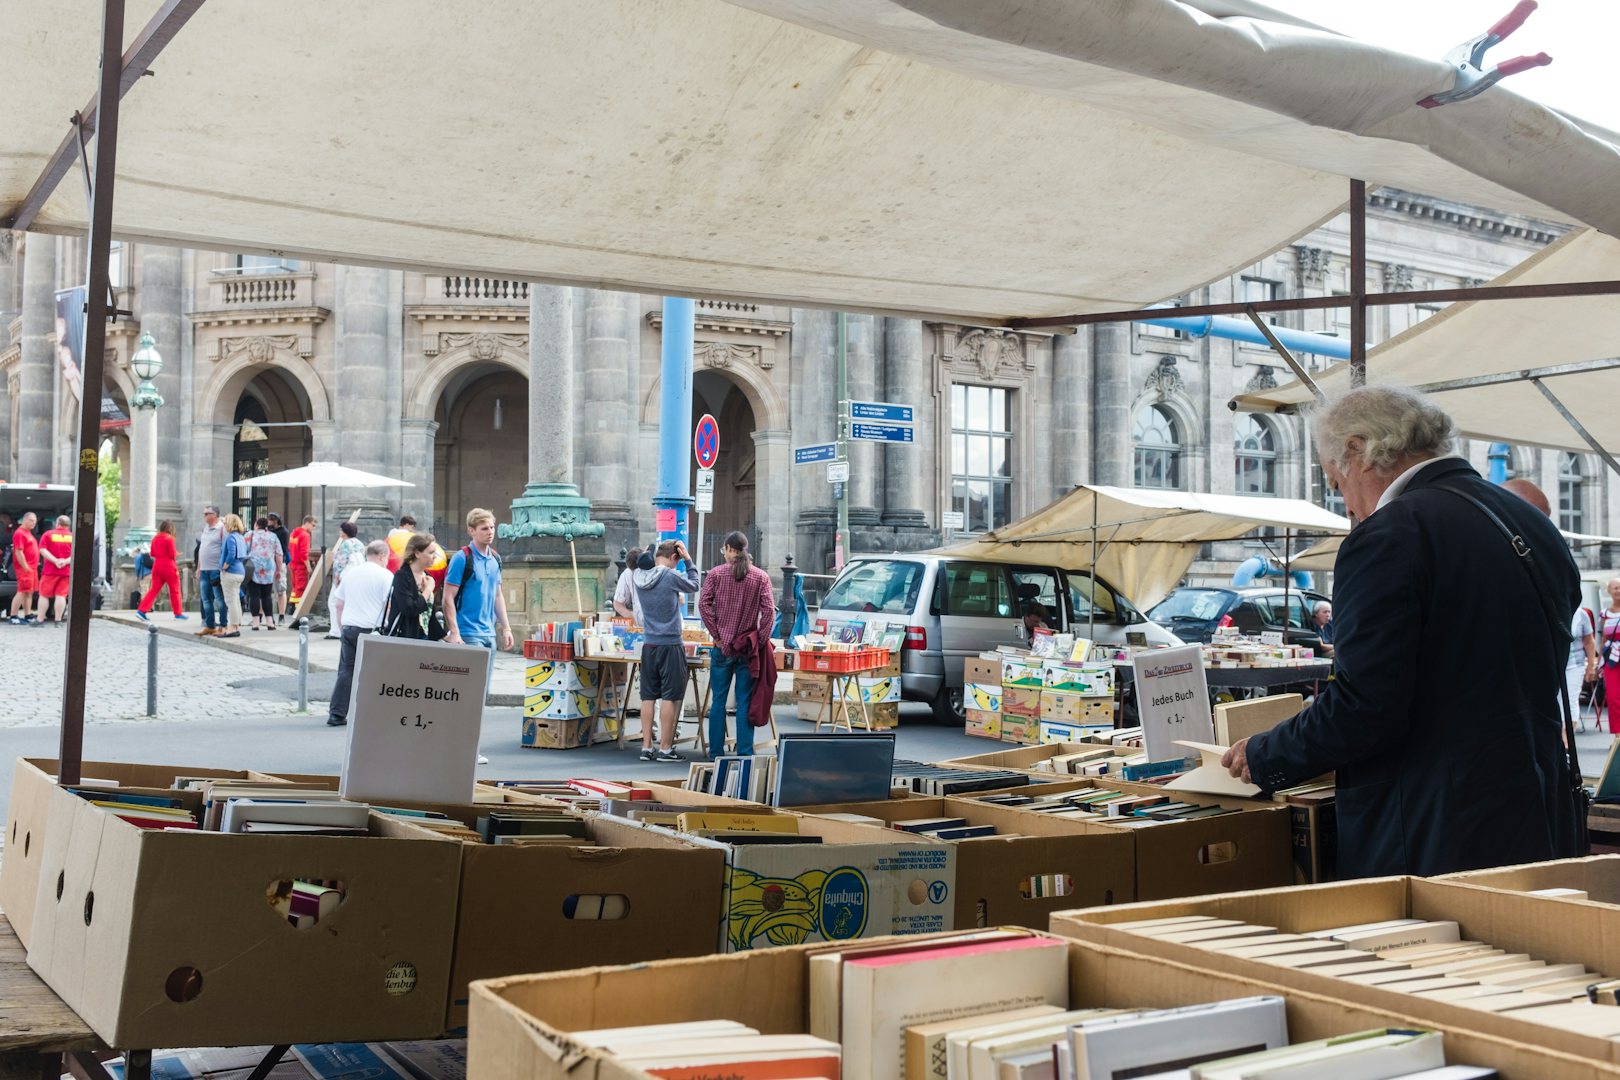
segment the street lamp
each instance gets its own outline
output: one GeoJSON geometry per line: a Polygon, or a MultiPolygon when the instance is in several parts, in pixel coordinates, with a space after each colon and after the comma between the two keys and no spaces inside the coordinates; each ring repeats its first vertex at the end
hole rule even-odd
{"type": "Polygon", "coordinates": [[[153,383],[163,370],[164,363],[151,332],[143,332],[130,359],[131,370],[140,381],[130,402],[135,414],[132,434],[141,451],[141,465],[131,479],[131,493],[138,482],[141,496],[135,515],[136,522],[125,534],[124,554],[130,554],[140,547],[149,545],[156,531],[156,498],[158,465],[156,411],[164,405],[164,399],[153,383]]]}

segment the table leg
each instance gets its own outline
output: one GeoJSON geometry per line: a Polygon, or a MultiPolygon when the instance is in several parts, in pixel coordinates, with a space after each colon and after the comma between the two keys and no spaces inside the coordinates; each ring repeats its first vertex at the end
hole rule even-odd
{"type": "Polygon", "coordinates": [[[245,1080],[264,1080],[287,1053],[290,1048],[290,1044],[272,1046],[260,1063],[249,1075],[245,1080]]]}

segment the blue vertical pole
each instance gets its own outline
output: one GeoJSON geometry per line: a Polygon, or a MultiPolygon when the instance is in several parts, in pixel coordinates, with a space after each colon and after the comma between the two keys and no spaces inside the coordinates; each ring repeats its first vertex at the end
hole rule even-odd
{"type": "Polygon", "coordinates": [[[1508,479],[1508,465],[1511,459],[1511,447],[1506,443],[1497,442],[1489,445],[1487,457],[1488,465],[1488,478],[1491,483],[1500,485],[1508,479]]]}
{"type": "Polygon", "coordinates": [[[657,519],[658,540],[675,539],[687,543],[689,511],[694,504],[690,491],[692,432],[693,355],[695,328],[695,304],[690,298],[665,297],[663,303],[659,429],[658,487],[653,501],[657,519]]]}

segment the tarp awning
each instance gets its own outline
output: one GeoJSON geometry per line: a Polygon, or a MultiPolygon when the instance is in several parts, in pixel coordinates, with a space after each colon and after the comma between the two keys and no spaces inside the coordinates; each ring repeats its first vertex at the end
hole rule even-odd
{"type": "Polygon", "coordinates": [[[1264,526],[1318,535],[1349,532],[1349,520],[1303,500],[1082,485],[1062,498],[1008,526],[944,549],[944,554],[1023,564],[1048,565],[1068,570],[1091,570],[1094,531],[1097,543],[1096,573],[1141,608],[1150,606],[1174,589],[1205,543],[1236,539],[1264,526]]]}
{"type": "MultiPolygon", "coordinates": [[[[1454,304],[1368,352],[1366,374],[1368,384],[1393,383],[1415,386],[1620,356],[1620,296],[1521,299],[1508,302],[1474,301],[1454,304]]],[[[1462,434],[1484,439],[1585,452],[1591,450],[1574,429],[1532,385],[1523,381],[1442,391],[1435,396],[1438,404],[1454,417],[1462,434]]],[[[1620,280],[1620,238],[1584,229],[1565,236],[1489,284],[1521,285],[1590,280],[1620,280]]],[[[1545,383],[1607,450],[1620,450],[1620,370],[1611,369],[1546,378],[1545,383]]],[[[1238,407],[1260,412],[1309,403],[1311,393],[1297,380],[1276,389],[1238,396],[1238,407]]],[[[1349,387],[1349,364],[1339,364],[1313,378],[1329,394],[1349,387]]]]}
{"type": "MultiPolygon", "coordinates": [[[[1315,29],[1245,0],[1121,0],[1112,4],[1014,0],[464,0],[282,0],[268,4],[214,1],[193,15],[123,102],[115,231],[127,239],[637,290],[941,315],[982,322],[1142,306],[1230,274],[1336,213],[1351,177],[1620,233],[1615,137],[1497,87],[1470,101],[1426,111],[1414,102],[1451,84],[1449,67],[1315,29]]],[[[94,89],[101,0],[51,0],[8,8],[9,62],[0,69],[0,214],[22,199],[94,89]]],[[[35,223],[45,231],[82,231],[86,218],[81,178],[69,175],[35,223]]],[[[128,0],[127,37],[134,38],[162,0],[128,0]]]]}
{"type": "MultiPolygon", "coordinates": [[[[1343,535],[1329,536],[1312,545],[1289,561],[1289,568],[1295,569],[1332,571],[1343,539],[1343,535]]],[[[1620,538],[1598,535],[1560,531],[1565,540],[1575,546],[1598,544],[1620,544],[1620,538]]]]}

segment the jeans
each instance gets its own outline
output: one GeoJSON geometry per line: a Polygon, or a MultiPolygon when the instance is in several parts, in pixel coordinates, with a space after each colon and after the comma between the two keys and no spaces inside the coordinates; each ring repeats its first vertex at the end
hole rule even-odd
{"type": "Polygon", "coordinates": [[[342,633],[339,668],[329,703],[329,718],[346,719],[349,711],[353,672],[355,663],[359,637],[373,632],[375,628],[345,627],[342,633]]]}
{"type": "Polygon", "coordinates": [[[487,706],[490,685],[493,673],[495,654],[496,648],[494,635],[474,635],[462,634],[462,640],[463,644],[480,646],[491,652],[490,662],[487,667],[482,704],[487,706]]]}
{"type": "Polygon", "coordinates": [[[203,620],[205,627],[220,628],[226,626],[227,610],[218,570],[203,570],[200,575],[200,601],[203,620]]]}
{"type": "Polygon", "coordinates": [[[717,646],[711,649],[709,678],[711,701],[709,712],[707,737],[710,757],[725,753],[726,724],[726,704],[734,680],[736,691],[736,735],[734,753],[740,755],[752,755],[754,730],[748,719],[749,707],[753,689],[753,679],[746,659],[725,656],[717,646]]]}

